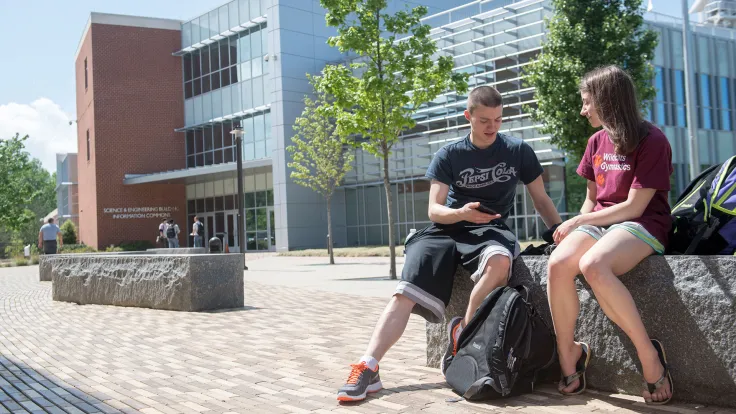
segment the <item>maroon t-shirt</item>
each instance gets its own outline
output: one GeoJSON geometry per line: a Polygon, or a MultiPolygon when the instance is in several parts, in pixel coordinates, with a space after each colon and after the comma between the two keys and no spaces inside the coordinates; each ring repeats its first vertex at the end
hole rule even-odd
{"type": "Polygon", "coordinates": [[[614,146],[605,130],[598,131],[589,139],[585,153],[577,170],[578,174],[588,180],[596,182],[597,191],[595,211],[618,204],[627,200],[630,189],[650,188],[657,190],[640,218],[629,220],[640,224],[666,247],[672,219],[668,199],[668,193],[670,189],[670,176],[673,171],[671,146],[662,131],[653,125],[649,124],[648,134],[639,144],[633,152],[627,155],[615,154],[614,146]]]}

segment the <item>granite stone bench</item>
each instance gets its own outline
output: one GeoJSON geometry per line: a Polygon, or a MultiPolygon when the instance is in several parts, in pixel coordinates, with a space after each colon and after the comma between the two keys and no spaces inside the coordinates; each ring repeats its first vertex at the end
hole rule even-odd
{"type": "MultiPolygon", "coordinates": [[[[207,253],[207,249],[202,247],[197,248],[158,248],[148,249],[144,251],[132,251],[83,253],[87,255],[107,256],[114,255],[159,255],[163,254],[172,255],[205,254],[207,253]]],[[[44,255],[39,255],[39,281],[52,281],[51,271],[51,267],[46,259],[55,256],[65,255],[62,252],[61,254],[48,256],[44,255]]]]}
{"type": "Polygon", "coordinates": [[[147,249],[145,253],[158,254],[204,254],[208,252],[208,249],[203,247],[182,247],[180,248],[157,248],[147,249]]]}
{"type": "Polygon", "coordinates": [[[40,256],[39,275],[50,275],[52,280],[52,300],[82,304],[94,304],[139,307],[168,310],[195,311],[236,308],[244,307],[243,254],[178,254],[174,255],[154,254],[69,254],[61,255],[40,256]]]}
{"type": "MultiPolygon", "coordinates": [[[[736,256],[654,256],[646,259],[632,271],[622,276],[621,280],[631,292],[650,336],[661,340],[666,348],[675,386],[675,399],[680,401],[736,407],[736,256]]],[[[592,350],[592,357],[587,377],[589,386],[600,390],[640,395],[642,378],[635,349],[626,335],[605,316],[583,278],[579,276],[577,284],[581,306],[581,314],[577,324],[576,339],[589,343],[592,350]]],[[[516,260],[510,285],[523,284],[530,288],[535,306],[552,327],[547,297],[546,256],[522,256],[516,260]]],[[[467,272],[458,267],[450,304],[447,308],[446,318],[464,315],[473,285],[467,272]]],[[[427,366],[438,367],[447,342],[446,320],[440,324],[427,323],[427,366]]],[[[559,367],[555,366],[554,378],[559,378],[559,367]]]]}

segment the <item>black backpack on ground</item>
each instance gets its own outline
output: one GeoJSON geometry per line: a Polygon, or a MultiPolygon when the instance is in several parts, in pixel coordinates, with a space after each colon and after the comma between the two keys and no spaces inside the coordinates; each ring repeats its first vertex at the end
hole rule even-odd
{"type": "Polygon", "coordinates": [[[176,232],[175,225],[170,225],[167,227],[166,234],[167,238],[176,238],[176,232]]]}
{"type": "Polygon", "coordinates": [[[701,255],[716,254],[733,254],[736,246],[736,155],[722,164],[711,166],[694,179],[681,194],[672,210],[673,224],[669,237],[669,241],[668,254],[697,254],[701,255]]]}
{"type": "Polygon", "coordinates": [[[496,399],[533,391],[538,372],[552,365],[557,360],[556,341],[554,334],[530,303],[528,291],[523,285],[516,288],[506,287],[499,287],[486,297],[468,325],[460,334],[457,353],[446,362],[449,366],[445,374],[446,380],[453,390],[468,400],[479,400],[496,399]],[[524,297],[520,294],[520,290],[524,292],[524,297]]]}

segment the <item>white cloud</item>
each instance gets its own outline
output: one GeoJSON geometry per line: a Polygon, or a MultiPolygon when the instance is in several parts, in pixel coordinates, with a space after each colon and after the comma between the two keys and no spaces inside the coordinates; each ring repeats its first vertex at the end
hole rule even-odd
{"type": "Polygon", "coordinates": [[[72,115],[64,112],[59,105],[47,98],[40,98],[29,104],[12,103],[0,105],[0,138],[6,139],[18,133],[22,136],[29,135],[29,139],[25,143],[26,149],[33,157],[38,158],[46,169],[52,172],[56,170],[56,153],[77,152],[76,124],[69,125],[69,121],[74,120],[72,115]]]}

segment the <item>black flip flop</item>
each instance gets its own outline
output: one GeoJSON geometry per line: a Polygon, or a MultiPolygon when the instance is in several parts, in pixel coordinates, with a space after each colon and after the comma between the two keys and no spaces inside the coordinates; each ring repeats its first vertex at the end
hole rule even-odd
{"type": "Polygon", "coordinates": [[[585,373],[590,361],[591,354],[589,344],[581,342],[582,350],[581,356],[576,364],[576,371],[573,375],[566,376],[561,379],[557,390],[563,395],[568,396],[578,395],[582,393],[586,390],[587,384],[585,373]],[[564,392],[562,389],[568,386],[579,378],[580,380],[579,386],[573,392],[564,392]]]}
{"type": "Polygon", "coordinates": [[[674,386],[671,374],[668,366],[666,354],[662,343],[656,339],[650,339],[653,345],[657,351],[660,362],[664,368],[664,371],[661,377],[653,383],[649,383],[645,380],[643,380],[643,389],[647,390],[650,394],[653,394],[665,385],[665,379],[669,381],[671,394],[668,399],[661,401],[645,401],[646,404],[651,405],[663,405],[668,403],[674,395],[674,386]]]}

